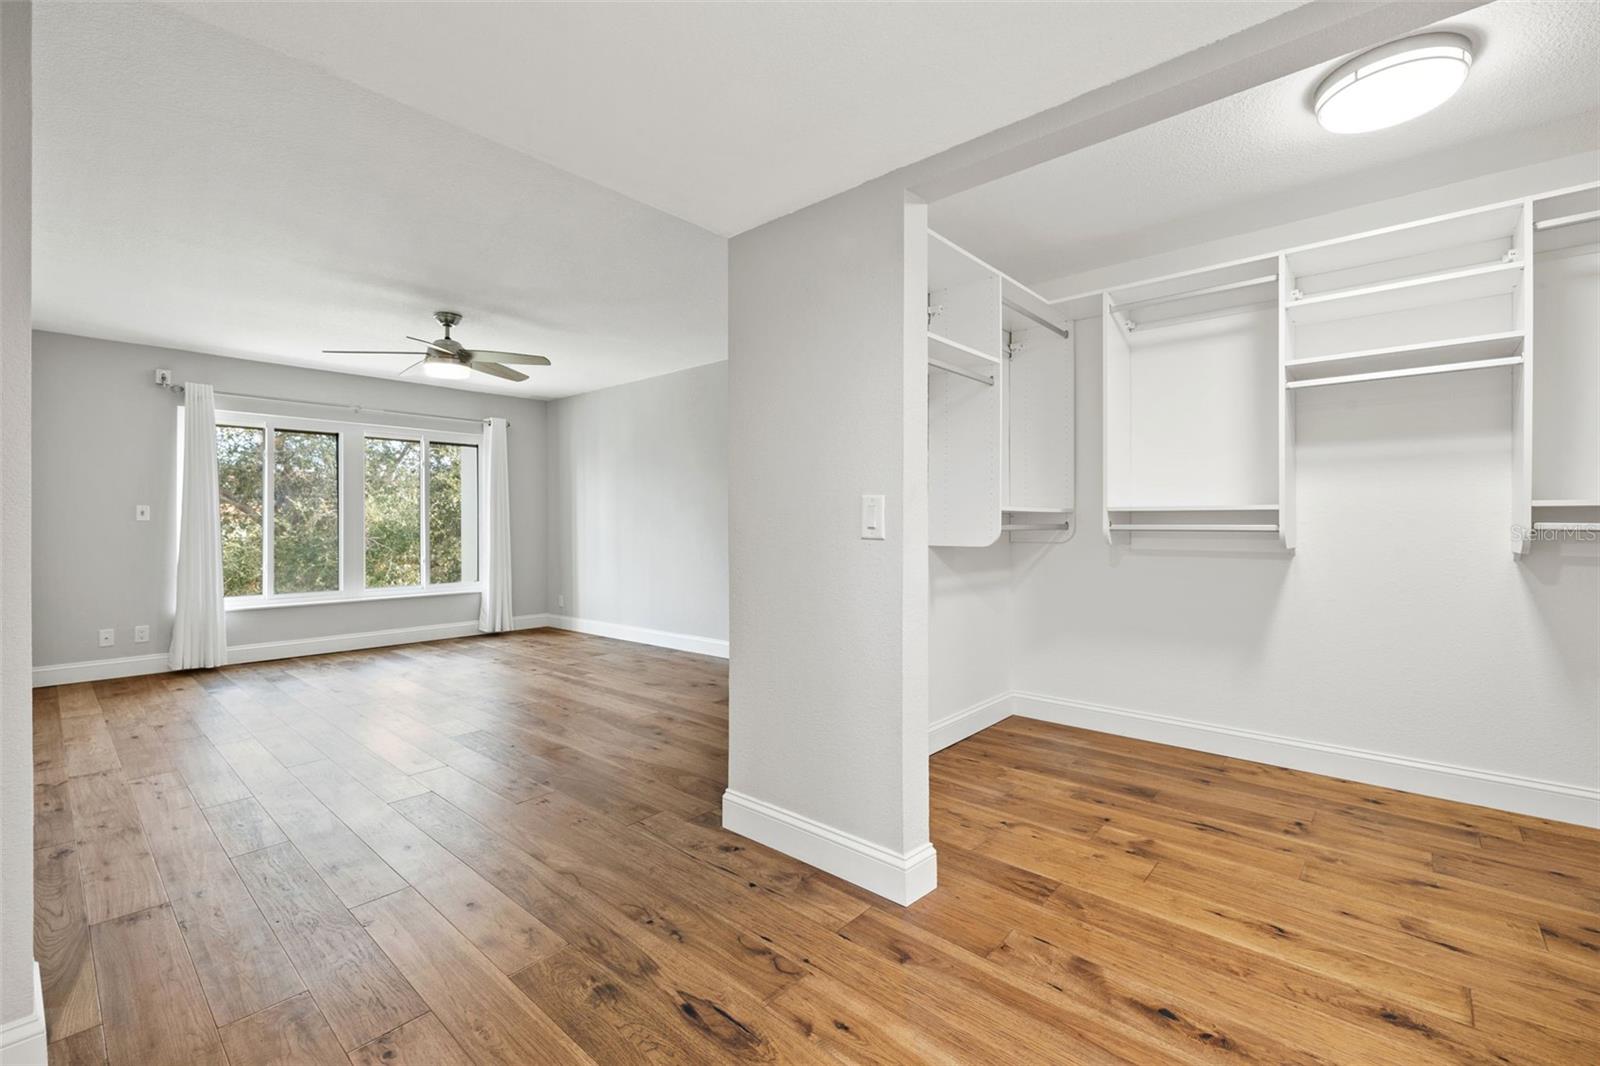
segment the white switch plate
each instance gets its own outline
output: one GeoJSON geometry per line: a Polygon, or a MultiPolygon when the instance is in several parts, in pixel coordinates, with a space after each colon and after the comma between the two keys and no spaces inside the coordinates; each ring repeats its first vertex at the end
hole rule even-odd
{"type": "Polygon", "coordinates": [[[861,539],[884,540],[886,536],[885,499],[883,495],[864,494],[861,498],[861,539]]]}
{"type": "Polygon", "coordinates": [[[112,647],[115,643],[115,633],[114,629],[106,628],[108,629],[100,629],[98,633],[98,643],[100,647],[112,647]]]}
{"type": "Polygon", "coordinates": [[[135,521],[150,521],[150,506],[147,504],[140,504],[135,506],[135,521]]]}
{"type": "Polygon", "coordinates": [[[150,639],[149,625],[140,625],[133,628],[133,643],[148,643],[150,639]]]}

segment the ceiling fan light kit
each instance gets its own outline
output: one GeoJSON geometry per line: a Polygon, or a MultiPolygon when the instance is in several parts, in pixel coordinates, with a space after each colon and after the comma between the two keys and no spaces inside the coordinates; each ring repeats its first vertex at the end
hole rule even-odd
{"type": "Polygon", "coordinates": [[[444,337],[431,341],[407,335],[407,339],[423,345],[424,351],[372,350],[324,350],[323,354],[373,354],[422,356],[418,362],[401,371],[402,376],[419,365],[424,375],[438,380],[461,380],[469,378],[476,371],[514,382],[527,381],[527,375],[505,364],[549,366],[551,361],[544,356],[489,350],[468,349],[450,337],[450,329],[461,322],[462,316],[457,311],[435,311],[434,317],[444,328],[444,337]]]}

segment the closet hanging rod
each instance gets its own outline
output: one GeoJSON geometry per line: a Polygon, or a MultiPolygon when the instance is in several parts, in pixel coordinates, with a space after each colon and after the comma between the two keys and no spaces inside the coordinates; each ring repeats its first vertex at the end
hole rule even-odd
{"type": "MultiPolygon", "coordinates": [[[[354,412],[358,414],[385,415],[411,417],[482,424],[486,423],[488,419],[444,415],[424,412],[380,409],[354,404],[346,404],[253,394],[225,392],[218,390],[214,394],[218,399],[223,397],[264,402],[321,407],[354,412]]],[[[185,391],[182,384],[169,384],[160,386],[180,395],[185,391]]]]}
{"type": "Polygon", "coordinates": [[[1062,327],[1017,302],[1003,298],[1002,303],[1004,307],[1008,308],[1025,317],[1060,337],[1067,338],[1071,335],[1067,329],[1062,327]]]}
{"type": "Polygon", "coordinates": [[[981,384],[992,386],[994,382],[993,376],[979,373],[933,358],[928,358],[929,367],[934,368],[972,380],[981,384]]]}
{"type": "Polygon", "coordinates": [[[1138,531],[1142,532],[1165,531],[1198,532],[1277,532],[1280,528],[1275,524],[1208,524],[1112,523],[1109,527],[1111,531],[1138,531]]]}
{"type": "Polygon", "coordinates": [[[1523,362],[1523,358],[1519,355],[1507,357],[1402,369],[1290,381],[1285,383],[1286,388],[1293,389],[1327,385],[1371,381],[1518,365],[1523,362]]]}
{"type": "Polygon", "coordinates": [[[1534,222],[1535,231],[1545,231],[1600,220],[1600,210],[1592,210],[1534,222]]]}
{"type": "Polygon", "coordinates": [[[1000,528],[1002,532],[1030,531],[1049,532],[1056,532],[1070,530],[1071,526],[1070,520],[1058,523],[1010,523],[1002,524],[1000,528]]]}
{"type": "Polygon", "coordinates": [[[1190,290],[1116,304],[1115,308],[1125,312],[1129,309],[1147,307],[1259,286],[1278,281],[1278,274],[1272,274],[1190,290]]]}
{"type": "Polygon", "coordinates": [[[1277,305],[1276,294],[1273,298],[1210,308],[1186,314],[1146,321],[1141,321],[1122,311],[1122,307],[1114,307],[1113,312],[1119,312],[1129,331],[1135,332],[1152,330],[1209,319],[1229,316],[1250,308],[1275,308],[1277,305]]]}

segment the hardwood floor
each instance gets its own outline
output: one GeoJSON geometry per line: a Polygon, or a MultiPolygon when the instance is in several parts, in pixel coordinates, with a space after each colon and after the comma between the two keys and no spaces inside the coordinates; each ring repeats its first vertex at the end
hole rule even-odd
{"type": "Polygon", "coordinates": [[[550,630],[43,690],[36,692],[36,951],[43,973],[53,1063],[143,1065],[661,1063],[1592,1063],[1600,1061],[1600,832],[1120,738],[1012,718],[932,758],[932,821],[941,888],[904,910],[718,828],[726,755],[726,667],[715,660],[550,630]]]}

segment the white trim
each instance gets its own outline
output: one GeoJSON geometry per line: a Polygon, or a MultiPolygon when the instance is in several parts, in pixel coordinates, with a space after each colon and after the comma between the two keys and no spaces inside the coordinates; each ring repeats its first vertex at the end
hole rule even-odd
{"type": "Polygon", "coordinates": [[[395,645],[476,636],[480,633],[476,619],[469,621],[368,631],[311,638],[304,638],[229,646],[228,661],[232,664],[314,655],[395,645]]]}
{"type": "Polygon", "coordinates": [[[23,1017],[0,1024],[0,1066],[48,1066],[48,1048],[42,987],[39,966],[35,960],[32,967],[33,1003],[31,1012],[23,1017]]]}
{"type": "Polygon", "coordinates": [[[726,659],[729,655],[729,641],[722,639],[671,632],[617,623],[577,618],[552,614],[534,616],[520,616],[515,619],[516,628],[532,628],[524,625],[524,619],[537,618],[542,619],[541,625],[577,632],[651,645],[726,659]]]}
{"type": "Polygon", "coordinates": [[[66,684],[163,673],[170,669],[168,653],[110,658],[34,666],[32,672],[32,684],[34,688],[66,684]]]}
{"type": "MultiPolygon", "coordinates": [[[[476,620],[460,622],[399,628],[228,646],[229,664],[253,662],[472,636],[479,634],[476,620]]],[[[169,662],[166,653],[35,666],[32,677],[33,688],[168,672],[169,662]]]]}
{"type": "Polygon", "coordinates": [[[931,843],[925,843],[904,854],[729,788],[723,795],[723,828],[773,848],[904,906],[930,892],[936,886],[936,853],[931,843]]]}
{"type": "Polygon", "coordinates": [[[982,701],[947,716],[930,724],[929,753],[933,754],[1005,719],[1013,714],[1013,693],[1006,692],[982,701]]]}
{"type": "Polygon", "coordinates": [[[1600,827],[1600,789],[1566,784],[1232,727],[1058,697],[1013,692],[1010,696],[1013,712],[1024,717],[1358,781],[1379,786],[1592,827],[1600,827]]]}

